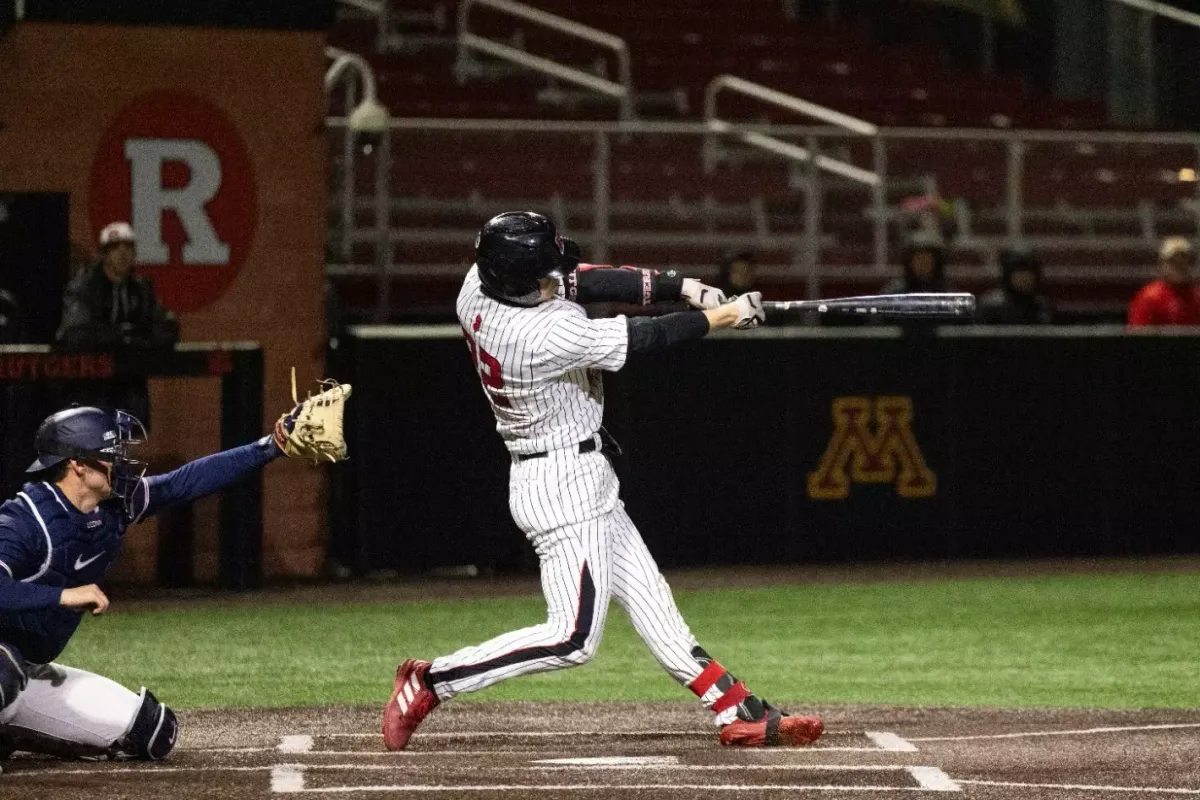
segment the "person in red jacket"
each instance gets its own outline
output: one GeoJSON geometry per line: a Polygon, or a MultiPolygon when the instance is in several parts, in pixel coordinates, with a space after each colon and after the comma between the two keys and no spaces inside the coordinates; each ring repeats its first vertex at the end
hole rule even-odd
{"type": "Polygon", "coordinates": [[[1192,269],[1196,263],[1191,243],[1185,237],[1168,237],[1161,244],[1159,259],[1162,277],[1144,286],[1135,296],[1129,308],[1129,325],[1135,327],[1169,325],[1200,325],[1200,288],[1193,284],[1192,269]]]}

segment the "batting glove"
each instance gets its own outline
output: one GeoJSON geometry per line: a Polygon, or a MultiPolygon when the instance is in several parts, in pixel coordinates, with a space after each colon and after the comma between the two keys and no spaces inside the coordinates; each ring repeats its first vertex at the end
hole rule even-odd
{"type": "Polygon", "coordinates": [[[715,308],[727,302],[726,296],[722,290],[704,284],[697,280],[685,277],[682,282],[681,297],[691,308],[703,310],[715,308]]]}

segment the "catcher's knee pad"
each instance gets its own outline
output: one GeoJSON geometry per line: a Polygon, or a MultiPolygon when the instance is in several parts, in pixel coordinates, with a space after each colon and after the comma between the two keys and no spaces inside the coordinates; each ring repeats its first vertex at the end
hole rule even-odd
{"type": "Polygon", "coordinates": [[[143,701],[130,730],[124,740],[125,750],[141,760],[158,760],[166,758],[176,744],[178,733],[178,723],[172,710],[158,701],[150,691],[143,689],[142,694],[143,701]]]}
{"type": "Polygon", "coordinates": [[[28,679],[27,675],[26,664],[19,650],[11,645],[0,643],[0,711],[14,703],[21,692],[25,689],[28,679]]]}

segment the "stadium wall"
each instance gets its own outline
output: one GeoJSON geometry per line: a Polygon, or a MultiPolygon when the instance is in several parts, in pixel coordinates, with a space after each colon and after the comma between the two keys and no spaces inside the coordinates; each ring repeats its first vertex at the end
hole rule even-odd
{"type": "MultiPolygon", "coordinates": [[[[257,340],[265,347],[267,420],[290,406],[288,368],[295,364],[302,385],[321,375],[324,348],[323,289],[327,155],[323,125],[324,33],[77,25],[26,21],[0,39],[0,191],[62,191],[70,194],[70,227],[73,250],[92,252],[100,227],[115,219],[131,219],[136,196],[143,210],[159,201],[163,258],[144,267],[166,304],[179,314],[183,341],[257,340]],[[204,176],[217,188],[200,209],[212,228],[208,253],[187,251],[197,240],[197,200],[177,213],[169,205],[204,176]]],[[[286,461],[267,469],[264,502],[264,565],[267,576],[313,574],[323,561],[325,532],[323,477],[305,465],[286,461]]],[[[167,468],[217,449],[220,394],[215,380],[152,381],[153,461],[167,468]]],[[[153,524],[131,529],[115,578],[137,582],[154,578],[157,538],[153,524]]],[[[215,578],[217,563],[215,499],[195,505],[197,577],[215,578]]],[[[140,230],[139,254],[155,249],[140,230]]]]}
{"type": "MultiPolygon", "coordinates": [[[[660,356],[644,357],[605,378],[607,426],[626,451],[615,460],[627,509],[662,566],[964,558],[1126,555],[1196,552],[1194,514],[1200,495],[1191,467],[1200,443],[1194,400],[1200,387],[1200,333],[1145,337],[1113,327],[1065,329],[785,329],[716,337],[660,356]]],[[[351,453],[338,530],[330,542],[335,558],[362,571],[387,568],[410,572],[471,564],[503,570],[532,566],[530,551],[507,515],[508,460],[460,334],[455,328],[362,328],[344,350],[346,375],[356,383],[348,437],[351,453]]]]}

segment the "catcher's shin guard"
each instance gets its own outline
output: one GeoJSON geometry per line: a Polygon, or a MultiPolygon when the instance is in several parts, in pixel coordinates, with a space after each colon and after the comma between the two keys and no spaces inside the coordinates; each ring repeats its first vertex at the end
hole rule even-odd
{"type": "Polygon", "coordinates": [[[740,719],[722,727],[719,736],[721,744],[726,746],[765,747],[779,746],[790,747],[806,746],[816,741],[823,734],[823,723],[819,718],[790,716],[764,702],[765,713],[759,720],[751,722],[740,719]]]}
{"type": "Polygon", "coordinates": [[[425,679],[432,662],[409,659],[402,663],[397,671],[393,693],[385,708],[382,727],[385,746],[390,751],[403,750],[419,724],[440,702],[436,694],[426,686],[425,679]]]}

